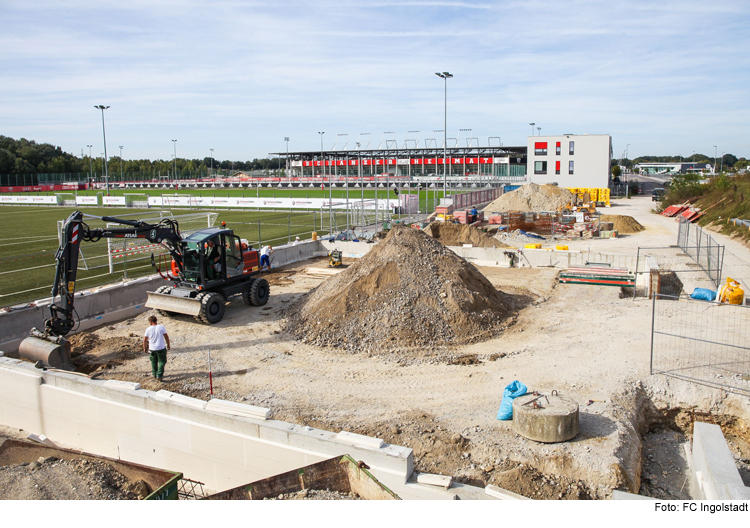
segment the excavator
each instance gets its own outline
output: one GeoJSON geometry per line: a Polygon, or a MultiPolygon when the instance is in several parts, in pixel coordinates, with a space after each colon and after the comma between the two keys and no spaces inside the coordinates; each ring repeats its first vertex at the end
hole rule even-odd
{"type": "Polygon", "coordinates": [[[70,342],[65,337],[76,325],[74,304],[79,255],[81,242],[96,242],[103,238],[135,239],[142,238],[164,247],[169,254],[160,254],[158,263],[152,253],[151,264],[163,278],[172,282],[148,293],[148,299],[145,306],[167,316],[176,313],[192,315],[200,322],[214,324],[222,320],[225,310],[225,302],[230,296],[241,295],[246,305],[261,306],[267,303],[270,291],[267,280],[252,276],[260,272],[258,251],[246,248],[230,228],[204,228],[183,238],[177,221],[167,218],[153,224],[139,221],[89,215],[76,211],[70,215],[63,225],[60,244],[56,254],[56,269],[52,292],[53,302],[49,305],[50,317],[45,319],[42,329],[32,328],[30,336],[22,341],[19,347],[19,356],[55,368],[73,370],[70,342]],[[89,228],[83,218],[96,218],[109,223],[117,223],[124,227],[89,228]]]}

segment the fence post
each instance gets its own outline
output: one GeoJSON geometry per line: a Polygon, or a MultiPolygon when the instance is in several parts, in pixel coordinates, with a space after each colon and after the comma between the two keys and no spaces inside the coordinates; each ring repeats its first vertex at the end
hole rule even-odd
{"type": "Polygon", "coordinates": [[[290,215],[288,215],[288,243],[291,243],[291,226],[290,215]]]}
{"type": "Polygon", "coordinates": [[[258,220],[258,245],[259,249],[262,248],[261,231],[261,222],[262,221],[258,220]]]}
{"type": "Polygon", "coordinates": [[[653,375],[653,366],[654,344],[655,320],[655,314],[656,300],[658,296],[658,292],[654,292],[652,302],[652,321],[651,340],[650,363],[650,374],[653,375]]]}

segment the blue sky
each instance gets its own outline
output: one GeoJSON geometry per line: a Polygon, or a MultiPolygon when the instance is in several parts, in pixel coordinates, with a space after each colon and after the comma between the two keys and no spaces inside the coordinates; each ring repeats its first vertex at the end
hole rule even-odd
{"type": "Polygon", "coordinates": [[[393,132],[400,146],[409,130],[420,130],[421,142],[443,128],[443,82],[433,72],[448,71],[456,76],[448,81],[448,138],[467,128],[485,146],[490,136],[500,136],[504,145],[525,145],[532,121],[542,127],[541,134],[607,133],[612,135],[615,158],[630,144],[629,156],[705,153],[726,152],[750,158],[750,2],[734,1],[495,1],[337,1],[291,2],[134,0],[127,2],[65,2],[0,0],[0,134],[56,144],[77,155],[90,143],[96,156],[103,151],[100,114],[93,104],[111,105],[106,112],[108,155],[117,154],[121,144],[125,158],[170,159],[175,138],[178,157],[206,157],[212,147],[217,159],[246,160],[285,150],[284,136],[289,136],[289,151],[320,149],[318,131],[323,131],[326,150],[345,132],[352,148],[360,133],[369,132],[376,148],[384,132],[393,132]]]}

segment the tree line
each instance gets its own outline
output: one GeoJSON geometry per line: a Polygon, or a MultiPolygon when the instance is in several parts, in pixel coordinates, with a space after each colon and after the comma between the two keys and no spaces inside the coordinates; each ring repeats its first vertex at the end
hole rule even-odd
{"type": "MultiPolygon", "coordinates": [[[[0,174],[10,174],[29,175],[63,173],[93,173],[100,175],[104,172],[103,157],[76,156],[63,151],[61,147],[22,138],[18,140],[0,135],[0,174]]],[[[279,167],[279,160],[275,158],[266,158],[243,161],[219,160],[209,157],[201,159],[193,159],[177,158],[176,163],[177,173],[208,173],[211,168],[216,169],[241,171],[274,170],[279,167]]],[[[173,174],[175,169],[175,160],[122,159],[118,156],[111,156],[107,161],[109,173],[114,176],[119,175],[121,169],[125,173],[162,174],[173,174]]]]}

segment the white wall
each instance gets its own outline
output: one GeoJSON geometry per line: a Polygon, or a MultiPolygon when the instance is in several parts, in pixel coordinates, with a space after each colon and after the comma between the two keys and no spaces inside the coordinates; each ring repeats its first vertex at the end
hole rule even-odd
{"type": "Polygon", "coordinates": [[[610,176],[611,148],[611,135],[575,135],[571,134],[555,136],[534,136],[528,137],[527,177],[530,182],[541,184],[556,182],[560,187],[571,188],[609,188],[610,176]],[[535,161],[547,161],[547,174],[535,174],[535,161]],[[536,156],[534,147],[537,142],[547,142],[547,154],[536,156]],[[568,170],[570,160],[574,161],[574,174],[570,175],[568,170]],[[569,141],[574,141],[574,155],[569,154],[569,141]],[[556,154],[556,142],[561,142],[561,155],[556,154]],[[560,161],[560,175],[555,173],[556,161],[560,161]]]}
{"type": "Polygon", "coordinates": [[[368,464],[372,473],[383,483],[403,498],[453,499],[455,494],[406,483],[413,471],[413,454],[410,448],[388,444],[377,447],[352,445],[337,438],[336,433],[283,422],[226,415],[204,410],[206,401],[180,396],[171,399],[162,394],[136,388],[136,384],[90,379],[76,374],[36,370],[31,363],[0,357],[0,424],[37,434],[43,434],[57,444],[99,455],[181,472],[188,478],[204,482],[208,488],[218,491],[238,486],[346,453],[368,464]]]}

